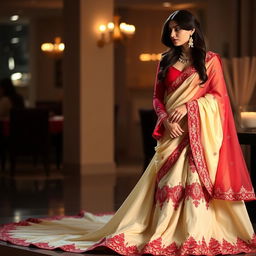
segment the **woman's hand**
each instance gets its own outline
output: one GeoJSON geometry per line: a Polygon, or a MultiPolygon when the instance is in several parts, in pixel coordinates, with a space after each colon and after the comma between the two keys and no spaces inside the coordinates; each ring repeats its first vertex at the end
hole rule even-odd
{"type": "Polygon", "coordinates": [[[171,138],[175,138],[180,136],[182,135],[184,131],[180,126],[178,123],[172,123],[168,122],[167,118],[165,121],[164,119],[164,125],[166,129],[170,132],[170,136],[171,138]]]}
{"type": "Polygon", "coordinates": [[[182,105],[172,110],[168,118],[168,121],[171,123],[179,123],[183,117],[187,114],[187,109],[185,104],[182,105]]]}

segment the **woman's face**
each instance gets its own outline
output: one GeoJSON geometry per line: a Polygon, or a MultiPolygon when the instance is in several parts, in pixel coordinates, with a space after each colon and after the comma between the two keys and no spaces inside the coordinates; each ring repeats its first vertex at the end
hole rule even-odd
{"type": "Polygon", "coordinates": [[[178,24],[174,21],[170,21],[169,24],[170,37],[174,46],[182,46],[188,43],[191,34],[192,35],[194,33],[195,29],[191,30],[185,30],[180,28],[178,24]]]}

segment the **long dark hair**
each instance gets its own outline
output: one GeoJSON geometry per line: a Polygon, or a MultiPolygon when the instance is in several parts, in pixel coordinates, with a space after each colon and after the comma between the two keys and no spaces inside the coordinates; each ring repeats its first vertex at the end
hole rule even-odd
{"type": "Polygon", "coordinates": [[[169,50],[162,54],[162,59],[160,63],[160,68],[158,76],[159,81],[165,78],[168,68],[177,62],[181,53],[181,46],[174,46],[170,37],[170,30],[169,25],[170,21],[175,21],[181,29],[188,30],[196,29],[195,30],[192,36],[193,40],[194,47],[192,49],[191,47],[192,64],[198,73],[201,80],[201,84],[205,83],[208,79],[205,66],[206,48],[204,38],[199,23],[193,14],[186,10],[180,10],[172,13],[167,19],[164,24],[162,32],[161,40],[163,44],[169,48],[169,50]]]}

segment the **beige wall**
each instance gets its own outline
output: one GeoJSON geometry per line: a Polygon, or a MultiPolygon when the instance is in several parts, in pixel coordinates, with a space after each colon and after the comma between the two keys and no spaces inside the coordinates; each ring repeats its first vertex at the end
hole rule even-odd
{"type": "Polygon", "coordinates": [[[114,72],[113,68],[113,45],[109,44],[102,48],[97,47],[98,33],[98,26],[102,23],[106,23],[113,18],[113,0],[99,0],[96,2],[93,0],[81,0],[81,4],[80,19],[81,23],[80,38],[81,49],[80,64],[81,73],[80,74],[81,83],[80,88],[81,106],[81,130],[83,131],[81,134],[81,158],[82,164],[107,163],[113,163],[113,156],[114,152],[113,141],[113,129],[114,93],[113,76],[114,72]]]}

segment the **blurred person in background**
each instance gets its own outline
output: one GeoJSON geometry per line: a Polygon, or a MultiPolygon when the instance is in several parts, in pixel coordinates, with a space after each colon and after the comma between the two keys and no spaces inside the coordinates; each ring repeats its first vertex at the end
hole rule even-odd
{"type": "Polygon", "coordinates": [[[16,109],[24,108],[24,100],[22,96],[18,93],[17,93],[15,88],[10,78],[5,78],[0,81],[0,119],[4,119],[9,117],[11,109],[15,108],[16,109]]]}

